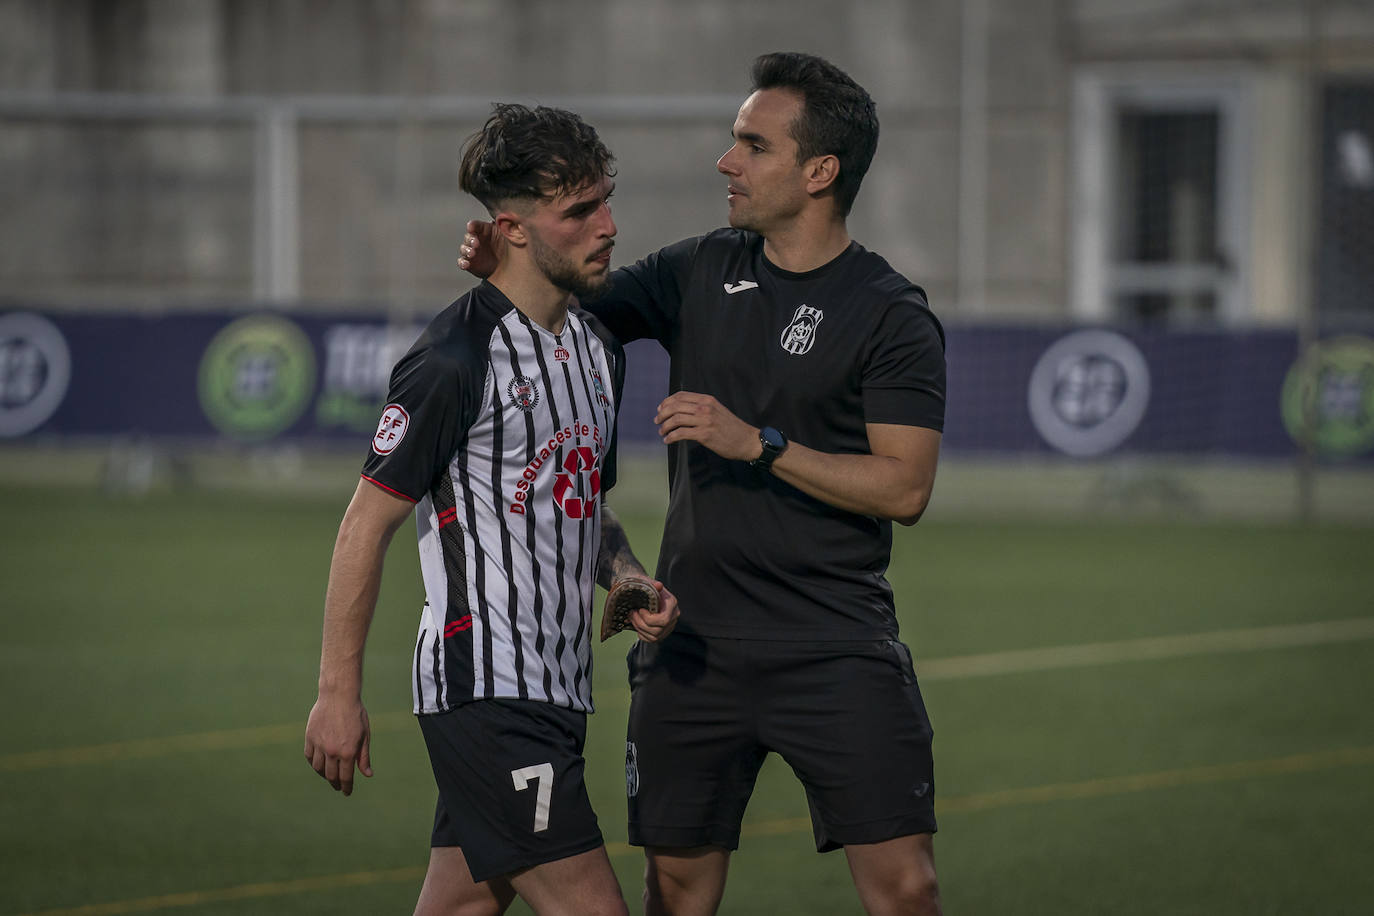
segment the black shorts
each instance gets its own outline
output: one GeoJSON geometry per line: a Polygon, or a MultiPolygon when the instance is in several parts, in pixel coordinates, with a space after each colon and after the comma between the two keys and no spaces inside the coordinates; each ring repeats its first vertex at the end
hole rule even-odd
{"type": "Polygon", "coordinates": [[[604,844],[584,783],[586,714],[540,702],[494,699],[470,702],[445,713],[418,716],[439,790],[431,846],[460,846],[475,881],[482,881],[594,849],[604,844]]]}
{"type": "Polygon", "coordinates": [[[704,638],[676,633],[659,646],[638,642],[628,656],[632,697],[627,736],[627,783],[630,843],[641,846],[690,847],[708,845],[737,849],[744,811],[766,753],[776,751],[800,778],[808,799],[818,852],[936,830],[930,724],[906,646],[894,640],[847,642],[800,642],[704,638]]]}

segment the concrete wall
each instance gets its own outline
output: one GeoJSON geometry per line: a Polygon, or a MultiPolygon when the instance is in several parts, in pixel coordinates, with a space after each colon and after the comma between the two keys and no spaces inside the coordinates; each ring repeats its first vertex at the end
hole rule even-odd
{"type": "MultiPolygon", "coordinates": [[[[818,52],[844,67],[874,94],[884,128],[878,154],[850,222],[852,234],[927,288],[938,311],[948,316],[1058,316],[1066,310],[1072,157],[1072,77],[1079,62],[1152,56],[1178,67],[1177,53],[1222,59],[1261,48],[1281,58],[1304,24],[1285,4],[1259,4],[1269,12],[1251,17],[1237,0],[1179,3],[1162,0],[791,0],[118,0],[0,0],[0,91],[151,93],[204,98],[207,113],[223,99],[330,95],[542,100],[636,96],[710,96],[702,111],[681,119],[592,117],[621,161],[615,209],[626,259],[723,223],[723,181],[714,170],[755,54],[780,48],[818,52]],[[986,100],[986,124],[964,120],[965,54],[985,55],[987,67],[973,73],[986,100]],[[986,28],[969,35],[964,18],[986,7],[986,28]],[[960,272],[960,244],[983,254],[960,272]],[[1239,39],[1228,29],[1242,19],[1248,25],[1239,39]]],[[[244,298],[254,294],[256,136],[251,122],[53,120],[9,114],[0,120],[0,294],[75,303],[113,302],[151,304],[244,298]]],[[[462,222],[478,208],[456,190],[456,152],[481,117],[398,124],[302,120],[299,132],[299,296],[326,303],[387,302],[419,315],[445,304],[470,284],[452,267],[462,222]]],[[[1374,34],[1371,4],[1333,4],[1346,35],[1374,34]]],[[[1277,224],[1293,204],[1280,200],[1262,210],[1277,224]]],[[[1292,156],[1278,155],[1271,168],[1290,168],[1292,156]]],[[[1264,96],[1291,105],[1282,87],[1264,96]]],[[[1257,230],[1257,247],[1278,243],[1257,230]]]]}
{"type": "MultiPolygon", "coordinates": [[[[0,1],[0,89],[268,96],[314,94],[478,96],[489,99],[621,95],[718,95],[718,113],[684,122],[597,120],[621,165],[616,210],[626,257],[720,224],[724,218],[723,183],[714,170],[755,54],[784,47],[821,53],[847,68],[878,100],[884,137],[850,226],[855,236],[929,288],[934,302],[948,310],[957,292],[961,6],[956,0],[829,2],[474,0],[467,2],[156,0],[51,3],[0,1]]],[[[96,122],[8,121],[0,125],[0,168],[16,182],[4,193],[0,261],[6,294],[132,300],[246,296],[252,293],[252,130],[242,125],[207,127],[164,124],[137,130],[96,122]]],[[[459,224],[475,207],[454,188],[454,154],[476,120],[398,131],[391,125],[307,123],[300,132],[300,294],[308,299],[445,301],[467,285],[452,269],[459,224]]],[[[1015,215],[989,225],[988,295],[1011,309],[1056,311],[1063,288],[1063,76],[1053,1],[1001,0],[993,5],[988,99],[996,123],[989,131],[990,212],[1015,215]]]]}

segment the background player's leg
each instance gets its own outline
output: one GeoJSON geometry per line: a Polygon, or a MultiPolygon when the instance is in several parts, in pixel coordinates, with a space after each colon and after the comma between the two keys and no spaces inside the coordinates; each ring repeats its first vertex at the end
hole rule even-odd
{"type": "Polygon", "coordinates": [[[628,916],[628,910],[604,846],[586,852],[534,866],[510,876],[510,884],[539,916],[628,916]]]}
{"type": "Polygon", "coordinates": [[[851,873],[862,904],[869,916],[939,916],[941,909],[931,833],[905,836],[873,844],[851,844],[844,847],[851,873]]]}
{"type": "Polygon", "coordinates": [[[498,878],[483,882],[474,882],[461,849],[457,846],[432,848],[427,872],[415,910],[415,916],[498,916],[506,910],[515,897],[515,891],[506,879],[498,878]]]}
{"type": "Polygon", "coordinates": [[[705,846],[688,848],[646,847],[644,904],[646,916],[714,916],[721,902],[727,877],[730,852],[722,847],[705,846]]]}

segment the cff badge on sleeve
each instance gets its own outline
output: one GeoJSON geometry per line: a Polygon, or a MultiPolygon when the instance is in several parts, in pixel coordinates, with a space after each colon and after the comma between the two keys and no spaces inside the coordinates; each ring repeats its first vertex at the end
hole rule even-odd
{"type": "Polygon", "coordinates": [[[410,417],[406,410],[398,404],[392,403],[386,406],[381,416],[377,431],[372,442],[372,448],[375,453],[383,456],[389,454],[400,444],[408,428],[410,417]]]}

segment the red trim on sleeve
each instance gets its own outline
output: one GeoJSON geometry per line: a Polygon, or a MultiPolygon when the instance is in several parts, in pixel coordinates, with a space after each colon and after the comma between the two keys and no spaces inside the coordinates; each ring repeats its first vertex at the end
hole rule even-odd
{"type": "Polygon", "coordinates": [[[374,479],[364,474],[360,477],[365,480],[386,491],[404,499],[414,504],[418,503],[418,500],[385,485],[374,479]]]}

